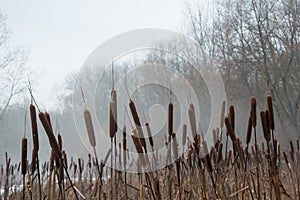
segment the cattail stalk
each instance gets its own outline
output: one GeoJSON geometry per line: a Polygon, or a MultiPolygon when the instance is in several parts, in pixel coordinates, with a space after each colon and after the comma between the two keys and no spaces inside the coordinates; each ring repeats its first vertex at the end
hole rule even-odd
{"type": "Polygon", "coordinates": [[[38,132],[36,114],[36,110],[34,105],[32,104],[30,104],[30,116],[31,120],[32,136],[33,143],[32,164],[32,174],[34,174],[35,169],[37,169],[38,181],[39,198],[42,199],[42,195],[41,182],[39,164],[39,158],[38,154],[39,148],[39,143],[38,132]]]}

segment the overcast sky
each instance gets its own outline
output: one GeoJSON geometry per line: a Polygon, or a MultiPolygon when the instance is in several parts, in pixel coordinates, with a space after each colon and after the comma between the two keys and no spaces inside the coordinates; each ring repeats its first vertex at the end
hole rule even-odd
{"type": "Polygon", "coordinates": [[[23,47],[29,50],[29,64],[33,67],[42,72],[43,77],[39,79],[38,85],[36,86],[37,100],[47,108],[51,108],[53,104],[52,100],[57,88],[61,86],[65,76],[72,72],[78,71],[85,60],[92,51],[103,42],[112,37],[123,32],[141,28],[163,28],[177,31],[180,30],[184,19],[184,0],[153,0],[149,1],[135,0],[114,0],[106,1],[102,0],[94,1],[70,0],[53,0],[49,1],[31,0],[0,0],[1,4],[1,10],[7,17],[7,23],[12,33],[9,43],[10,45],[23,47]]]}

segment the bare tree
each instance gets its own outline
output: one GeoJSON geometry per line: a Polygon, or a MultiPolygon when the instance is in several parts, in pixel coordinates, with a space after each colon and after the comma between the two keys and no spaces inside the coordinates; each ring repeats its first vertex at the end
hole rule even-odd
{"type": "Polygon", "coordinates": [[[299,47],[300,31],[299,0],[281,0],[277,1],[267,0],[256,1],[232,0],[222,0],[215,3],[213,19],[208,21],[202,11],[199,9],[194,13],[187,15],[190,28],[186,31],[198,42],[200,54],[210,58],[219,68],[223,75],[224,81],[230,96],[234,96],[237,98],[248,98],[250,94],[257,96],[260,101],[264,103],[264,96],[268,93],[272,95],[274,100],[274,106],[277,112],[277,117],[284,128],[290,127],[295,133],[300,127],[298,107],[300,100],[300,57],[299,47]]]}
{"type": "Polygon", "coordinates": [[[26,51],[20,48],[13,48],[9,47],[8,43],[9,37],[9,31],[6,22],[6,17],[0,12],[0,97],[1,95],[0,102],[0,120],[3,118],[5,113],[9,107],[13,102],[21,102],[14,98],[20,96],[26,88],[28,82],[28,78],[32,75],[32,71],[27,64],[27,55],[26,51]]]}

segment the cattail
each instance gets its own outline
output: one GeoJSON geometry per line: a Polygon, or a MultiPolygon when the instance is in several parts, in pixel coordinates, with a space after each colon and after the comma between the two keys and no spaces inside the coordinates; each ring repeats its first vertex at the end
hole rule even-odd
{"type": "Polygon", "coordinates": [[[154,145],[153,140],[152,133],[150,128],[149,123],[147,123],[145,124],[147,132],[149,139],[150,146],[153,148],[154,145]]]}
{"type": "Polygon", "coordinates": [[[46,117],[46,114],[45,114],[41,112],[40,111],[39,116],[40,120],[48,137],[51,148],[54,150],[55,156],[59,157],[59,159],[62,155],[60,150],[56,139],[54,135],[50,124],[46,117]]]}
{"type": "Polygon", "coordinates": [[[63,149],[62,153],[63,157],[64,164],[67,168],[68,164],[67,155],[65,151],[63,149]]]}
{"type": "Polygon", "coordinates": [[[233,132],[235,131],[235,112],[234,107],[232,104],[229,108],[229,113],[231,114],[227,117],[229,117],[233,132]]]}
{"type": "Polygon", "coordinates": [[[184,122],[183,127],[182,141],[182,145],[185,146],[186,142],[187,134],[187,126],[184,122]]]}
{"type": "Polygon", "coordinates": [[[79,174],[80,173],[81,175],[83,170],[82,167],[82,163],[80,158],[78,158],[79,174]]]}
{"type": "Polygon", "coordinates": [[[218,148],[217,162],[218,164],[220,162],[223,156],[222,153],[223,144],[224,143],[220,142],[218,148]]]}
{"type": "Polygon", "coordinates": [[[49,124],[52,131],[53,133],[53,130],[51,122],[50,116],[48,112],[45,112],[44,114],[49,124]]]}
{"type": "Polygon", "coordinates": [[[293,162],[294,160],[294,148],[293,143],[294,142],[290,141],[290,155],[293,162]]]}
{"type": "Polygon", "coordinates": [[[225,112],[226,102],[224,99],[222,102],[221,113],[220,124],[220,128],[223,128],[224,126],[225,112]]]}
{"type": "Polygon", "coordinates": [[[189,167],[192,167],[192,151],[193,153],[192,147],[190,144],[188,150],[188,155],[187,162],[189,167]]]}
{"type": "Polygon", "coordinates": [[[26,164],[27,160],[27,138],[23,137],[22,140],[22,146],[21,159],[21,163],[22,175],[26,175],[27,168],[26,164]]]}
{"type": "Polygon", "coordinates": [[[230,119],[227,117],[225,117],[225,125],[227,129],[229,135],[232,141],[234,142],[236,138],[235,135],[234,131],[233,130],[232,126],[230,122],[230,119]]]}
{"type": "Polygon", "coordinates": [[[145,164],[145,161],[143,155],[143,151],[141,142],[139,138],[138,137],[138,132],[137,134],[138,130],[136,129],[132,129],[131,132],[131,136],[137,152],[138,154],[139,159],[141,160],[142,164],[145,164]]]}
{"type": "Polygon", "coordinates": [[[141,125],[138,114],[137,115],[137,111],[134,103],[131,99],[129,104],[132,115],[133,118],[136,125],[136,127],[139,137],[141,143],[144,148],[146,149],[146,144],[143,132],[141,126],[141,125]]]}
{"type": "Polygon", "coordinates": [[[60,151],[62,151],[62,138],[60,134],[58,134],[58,143],[60,151]]]}
{"type": "Polygon", "coordinates": [[[117,123],[117,96],[116,91],[114,88],[111,92],[111,100],[116,103],[113,104],[113,110],[112,108],[113,112],[114,126],[115,133],[116,133],[118,128],[117,123]]]}
{"type": "Polygon", "coordinates": [[[116,130],[116,124],[114,116],[116,112],[115,109],[116,108],[115,103],[116,105],[115,101],[110,101],[110,105],[109,120],[109,128],[110,138],[113,138],[115,136],[116,130]]]}
{"type": "Polygon", "coordinates": [[[126,166],[127,163],[126,154],[127,147],[126,132],[126,127],[124,124],[123,131],[123,161],[124,171],[126,166]]]}
{"type": "Polygon", "coordinates": [[[142,146],[140,141],[138,137],[138,132],[137,134],[138,130],[136,129],[132,129],[131,131],[131,135],[136,149],[137,151],[137,153],[142,154],[143,154],[142,146]]]}
{"type": "Polygon", "coordinates": [[[256,113],[256,99],[255,97],[251,97],[251,109],[250,113],[252,120],[252,126],[255,128],[257,124],[256,113]]]}
{"type": "Polygon", "coordinates": [[[34,105],[32,104],[30,104],[30,112],[31,122],[32,132],[33,146],[34,146],[33,148],[37,151],[39,151],[39,145],[38,132],[36,116],[36,110],[34,105]]]}
{"type": "Polygon", "coordinates": [[[294,146],[292,141],[290,141],[290,149],[293,154],[294,152],[294,146]]]}
{"type": "Polygon", "coordinates": [[[89,152],[88,157],[88,168],[90,169],[92,165],[91,164],[91,154],[89,152]]]}
{"type": "Polygon", "coordinates": [[[35,171],[37,166],[37,152],[34,148],[32,151],[32,155],[31,170],[31,174],[34,174],[35,171]]]}
{"type": "Polygon", "coordinates": [[[173,132],[173,104],[170,102],[168,106],[168,129],[169,137],[171,137],[173,132]]]}
{"type": "Polygon", "coordinates": [[[230,150],[229,150],[227,158],[226,164],[228,167],[231,162],[232,151],[230,150]]]}
{"type": "Polygon", "coordinates": [[[261,111],[260,114],[262,126],[264,136],[267,142],[270,142],[271,138],[271,136],[268,132],[267,128],[266,115],[264,111],[261,111]]]}
{"type": "Polygon", "coordinates": [[[178,160],[176,159],[180,158],[178,156],[178,144],[176,136],[176,135],[173,131],[172,138],[172,148],[174,159],[178,160]]]}
{"type": "Polygon", "coordinates": [[[248,145],[249,144],[251,139],[252,125],[252,119],[251,114],[248,119],[247,131],[246,140],[246,144],[248,145]]]}
{"type": "Polygon", "coordinates": [[[87,130],[90,144],[93,147],[97,146],[96,145],[96,141],[94,131],[91,115],[89,111],[90,110],[85,109],[84,113],[84,117],[87,130]]]}
{"type": "Polygon", "coordinates": [[[190,108],[188,110],[188,114],[190,122],[191,130],[193,137],[194,138],[195,138],[197,133],[196,132],[196,122],[194,110],[193,104],[190,104],[190,108]]]}
{"type": "Polygon", "coordinates": [[[268,115],[270,128],[273,132],[275,128],[274,117],[273,106],[272,102],[272,98],[269,94],[267,97],[267,99],[268,115]]]}

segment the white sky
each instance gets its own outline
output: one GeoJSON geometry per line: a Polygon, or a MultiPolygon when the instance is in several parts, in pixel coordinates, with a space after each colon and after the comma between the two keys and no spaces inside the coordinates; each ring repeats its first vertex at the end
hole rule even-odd
{"type": "Polygon", "coordinates": [[[39,79],[38,84],[35,89],[38,102],[50,110],[53,105],[55,90],[62,85],[65,76],[72,72],[78,71],[85,60],[92,51],[103,42],[115,35],[128,31],[140,28],[163,28],[178,31],[183,24],[185,0],[153,0],[149,1],[137,0],[112,0],[108,1],[100,0],[96,1],[68,0],[53,0],[49,1],[33,0],[0,0],[1,10],[7,17],[7,23],[12,33],[9,43],[10,45],[24,47],[30,51],[29,62],[31,66],[42,72],[43,77],[39,79]]]}

